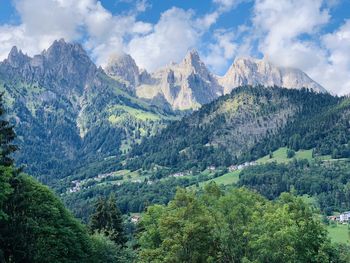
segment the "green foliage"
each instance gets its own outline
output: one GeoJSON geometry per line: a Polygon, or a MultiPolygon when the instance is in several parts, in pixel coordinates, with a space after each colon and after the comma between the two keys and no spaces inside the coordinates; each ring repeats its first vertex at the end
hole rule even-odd
{"type": "Polygon", "coordinates": [[[0,166],[0,220],[6,220],[7,216],[3,209],[4,209],[4,205],[7,200],[9,195],[12,193],[13,189],[11,188],[10,181],[14,174],[15,173],[12,167],[0,166]]]}
{"type": "MultiPolygon", "coordinates": [[[[118,247],[112,247],[109,243],[97,238],[91,238],[84,226],[77,221],[64,207],[62,203],[47,187],[42,185],[27,175],[21,174],[12,167],[13,161],[10,155],[18,148],[11,143],[15,138],[15,134],[13,128],[5,118],[1,93],[0,98],[0,262],[17,262],[21,263],[42,262],[99,262],[125,262],[119,254],[120,260],[118,260],[112,256],[122,250],[118,247]]],[[[111,199],[108,209],[112,215],[112,223],[119,223],[117,216],[121,215],[115,209],[115,200],[111,199]]]]}
{"type": "Polygon", "coordinates": [[[295,151],[291,149],[287,149],[287,158],[289,158],[289,159],[294,157],[295,155],[295,151]]]}
{"type": "Polygon", "coordinates": [[[91,242],[88,234],[84,227],[69,214],[62,204],[48,189],[24,174],[12,179],[11,183],[13,190],[5,204],[5,211],[9,218],[7,221],[2,221],[0,225],[0,231],[2,235],[0,246],[3,250],[7,262],[75,262],[79,261],[88,262],[91,252],[91,242]]]}
{"type": "Polygon", "coordinates": [[[339,161],[309,162],[305,160],[293,161],[287,164],[283,164],[269,163],[264,165],[254,166],[243,170],[240,174],[240,179],[238,183],[241,186],[245,186],[255,190],[270,199],[276,199],[281,193],[295,190],[300,196],[305,194],[315,197],[320,208],[324,213],[329,214],[333,211],[341,211],[350,210],[350,163],[346,161],[339,161]]]}
{"type": "Polygon", "coordinates": [[[126,238],[124,233],[123,220],[122,215],[117,205],[115,197],[112,194],[107,201],[105,198],[99,198],[96,204],[95,213],[91,215],[90,223],[90,227],[93,232],[103,233],[111,239],[114,242],[118,245],[125,246],[126,238]]]}
{"type": "Polygon", "coordinates": [[[327,237],[327,233],[321,223],[316,219],[308,206],[299,198],[286,194],[281,197],[277,202],[273,203],[266,200],[260,196],[244,189],[234,189],[226,193],[222,192],[215,184],[209,184],[202,195],[179,189],[174,199],[166,206],[150,206],[140,222],[142,230],[139,240],[140,247],[140,262],[292,262],[330,262],[333,258],[333,250],[327,237]]]}
{"type": "Polygon", "coordinates": [[[16,136],[12,126],[10,124],[6,118],[6,117],[3,98],[4,94],[0,92],[0,165],[9,166],[13,164],[13,160],[11,154],[12,154],[17,150],[17,146],[16,146],[12,143],[16,136]]]}
{"type": "Polygon", "coordinates": [[[102,233],[96,233],[92,235],[92,246],[93,256],[90,262],[97,263],[129,263],[136,262],[136,253],[128,248],[123,248],[118,245],[102,233]]]}
{"type": "Polygon", "coordinates": [[[350,125],[346,120],[348,105],[342,102],[347,99],[334,97],[328,94],[318,94],[305,90],[291,90],[276,88],[254,87],[241,87],[233,90],[231,94],[223,96],[183,119],[172,123],[165,129],[155,136],[144,140],[141,144],[135,145],[131,151],[126,166],[131,169],[148,169],[155,164],[177,170],[189,170],[194,167],[203,170],[209,165],[222,166],[227,166],[257,159],[270,153],[272,159],[272,152],[280,147],[287,146],[293,150],[316,148],[316,155],[327,154],[334,149],[334,144],[340,147],[338,155],[344,156],[346,151],[340,145],[347,143],[350,139],[347,131],[350,125]]]}
{"type": "Polygon", "coordinates": [[[81,218],[86,222],[89,216],[89,215],[93,213],[93,204],[100,196],[108,196],[113,193],[118,197],[117,203],[119,208],[123,214],[130,212],[143,212],[148,205],[153,204],[167,204],[174,196],[177,187],[180,186],[185,187],[194,184],[197,180],[196,178],[190,179],[187,178],[181,179],[170,178],[163,181],[157,181],[149,185],[146,180],[140,183],[127,182],[120,185],[107,184],[103,186],[98,186],[63,196],[65,204],[73,211],[77,217],[81,218]]]}
{"type": "Polygon", "coordinates": [[[93,243],[92,249],[95,253],[92,262],[101,263],[113,263],[118,262],[119,255],[118,250],[120,250],[120,248],[112,241],[107,237],[104,235],[100,233],[95,233],[92,237],[92,245],[93,243]]]}

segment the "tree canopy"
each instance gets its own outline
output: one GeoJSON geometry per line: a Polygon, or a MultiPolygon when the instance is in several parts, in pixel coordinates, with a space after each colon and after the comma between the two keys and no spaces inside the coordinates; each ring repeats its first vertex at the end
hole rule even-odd
{"type": "Polygon", "coordinates": [[[308,206],[301,199],[289,194],[284,194],[275,202],[268,201],[261,196],[244,189],[234,189],[226,193],[221,191],[214,183],[207,186],[203,193],[199,194],[183,189],[179,189],[173,201],[166,206],[157,205],[149,207],[141,222],[141,226],[144,230],[140,236],[140,262],[147,262],[277,262],[330,262],[333,258],[330,242],[327,237],[327,232],[308,206]]]}

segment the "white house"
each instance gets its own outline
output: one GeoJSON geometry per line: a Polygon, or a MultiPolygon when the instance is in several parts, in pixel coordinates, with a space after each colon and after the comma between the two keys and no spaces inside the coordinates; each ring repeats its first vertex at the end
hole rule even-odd
{"type": "Polygon", "coordinates": [[[348,212],[345,212],[339,215],[339,221],[342,222],[348,222],[350,219],[350,211],[346,211],[348,212]]]}

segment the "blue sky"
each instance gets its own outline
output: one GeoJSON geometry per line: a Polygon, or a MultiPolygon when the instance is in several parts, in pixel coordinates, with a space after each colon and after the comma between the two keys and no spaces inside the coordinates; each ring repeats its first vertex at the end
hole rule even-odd
{"type": "Polygon", "coordinates": [[[212,71],[220,75],[224,74],[236,57],[247,56],[266,59],[279,66],[300,68],[330,91],[339,94],[350,94],[350,1],[346,0],[184,0],[31,0],[0,0],[0,60],[4,59],[14,44],[30,55],[34,55],[49,47],[55,39],[64,38],[68,41],[81,43],[98,65],[105,65],[111,56],[123,52],[130,53],[139,66],[153,71],[173,61],[180,62],[188,51],[194,48],[198,50],[203,60],[212,71]]]}

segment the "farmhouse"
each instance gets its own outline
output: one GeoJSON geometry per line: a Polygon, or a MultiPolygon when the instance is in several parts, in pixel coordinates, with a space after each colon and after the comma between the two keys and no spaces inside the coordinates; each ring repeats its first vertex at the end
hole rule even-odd
{"type": "Polygon", "coordinates": [[[339,215],[329,216],[328,217],[329,220],[336,221],[341,223],[345,223],[350,221],[350,211],[346,211],[348,212],[345,212],[339,215]]]}

